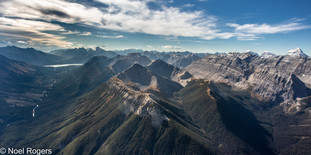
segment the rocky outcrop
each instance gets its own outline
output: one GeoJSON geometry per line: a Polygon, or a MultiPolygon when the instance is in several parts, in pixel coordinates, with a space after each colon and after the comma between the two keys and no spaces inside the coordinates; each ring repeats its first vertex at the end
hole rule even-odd
{"type": "Polygon", "coordinates": [[[250,89],[252,93],[260,98],[285,105],[286,109],[296,103],[298,98],[306,97],[311,95],[310,89],[311,83],[311,72],[311,59],[307,57],[301,57],[297,56],[295,57],[287,55],[283,56],[264,57],[260,57],[254,54],[248,52],[246,53],[230,53],[226,55],[210,55],[189,65],[185,70],[192,74],[194,77],[199,78],[228,83],[240,89],[250,89]]]}

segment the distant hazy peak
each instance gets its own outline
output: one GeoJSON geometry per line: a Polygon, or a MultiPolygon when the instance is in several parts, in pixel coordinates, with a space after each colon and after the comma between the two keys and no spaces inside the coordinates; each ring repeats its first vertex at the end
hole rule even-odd
{"type": "Polygon", "coordinates": [[[295,56],[308,57],[304,52],[303,54],[303,52],[300,48],[296,48],[296,49],[289,50],[287,55],[291,56],[295,56]]]}
{"type": "Polygon", "coordinates": [[[139,53],[131,53],[127,54],[127,56],[138,57],[143,56],[139,53]]]}

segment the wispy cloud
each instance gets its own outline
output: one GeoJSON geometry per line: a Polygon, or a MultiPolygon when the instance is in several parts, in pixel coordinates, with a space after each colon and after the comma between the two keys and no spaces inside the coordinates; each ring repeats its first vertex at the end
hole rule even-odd
{"type": "Polygon", "coordinates": [[[62,32],[61,34],[68,35],[74,35],[89,36],[93,34],[90,32],[81,32],[76,30],[72,31],[69,30],[69,31],[62,32]]]}
{"type": "Polygon", "coordinates": [[[25,43],[32,45],[38,44],[39,45],[49,45],[63,47],[68,47],[69,42],[65,41],[63,41],[64,37],[44,32],[45,31],[64,31],[63,27],[62,27],[58,25],[47,22],[23,19],[15,19],[3,17],[0,17],[0,36],[3,36],[3,38],[7,38],[17,40],[15,39],[19,39],[28,40],[25,43]]]}
{"type": "Polygon", "coordinates": [[[23,19],[15,19],[3,17],[0,17],[0,24],[3,26],[8,26],[18,28],[28,29],[40,31],[46,30],[53,31],[64,31],[63,27],[62,27],[58,25],[47,22],[31,20],[23,19]]]}
{"type": "Polygon", "coordinates": [[[79,35],[85,36],[89,36],[93,34],[90,32],[84,32],[80,34],[79,35]]]}
{"type": "Polygon", "coordinates": [[[27,42],[25,41],[20,41],[22,40],[16,42],[22,44],[27,44],[27,42]]]}
{"type": "Polygon", "coordinates": [[[182,7],[188,8],[196,6],[193,4],[188,3],[189,4],[186,4],[182,7]]]}
{"type": "Polygon", "coordinates": [[[71,30],[60,33],[62,34],[69,35],[76,34],[80,34],[81,32],[76,30],[74,31],[69,31],[71,30]]]}
{"type": "Polygon", "coordinates": [[[310,28],[310,26],[301,25],[300,23],[289,23],[287,24],[274,25],[262,24],[246,24],[242,25],[236,24],[228,24],[228,26],[236,28],[235,29],[235,31],[240,32],[254,34],[267,34],[282,33],[286,32],[293,31],[310,28]]]}
{"type": "Polygon", "coordinates": [[[2,15],[12,17],[18,17],[28,19],[39,19],[49,21],[59,21],[67,23],[83,22],[88,24],[95,23],[100,23],[101,17],[103,13],[98,9],[94,7],[90,8],[78,3],[69,2],[62,0],[46,0],[42,1],[34,0],[12,0],[8,1],[0,1],[0,11],[2,15]]]}
{"type": "Polygon", "coordinates": [[[122,35],[98,35],[98,37],[107,38],[115,39],[120,38],[124,38],[124,36],[122,35]]]}
{"type": "Polygon", "coordinates": [[[265,24],[245,24],[241,25],[234,23],[228,23],[227,26],[232,27],[234,28],[234,32],[238,39],[243,40],[255,40],[259,38],[262,38],[261,35],[266,34],[286,33],[288,32],[311,28],[310,26],[300,23],[298,19],[297,21],[294,21],[286,23],[273,25],[265,24]]]}
{"type": "Polygon", "coordinates": [[[164,49],[171,50],[179,50],[182,48],[179,46],[166,45],[161,47],[164,49]]]}

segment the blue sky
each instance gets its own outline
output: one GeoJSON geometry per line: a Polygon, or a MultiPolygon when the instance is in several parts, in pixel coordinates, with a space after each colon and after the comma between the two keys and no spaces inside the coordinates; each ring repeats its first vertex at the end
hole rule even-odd
{"type": "Polygon", "coordinates": [[[160,0],[47,0],[0,0],[0,46],[14,45],[22,47],[32,47],[46,51],[62,48],[72,48],[81,47],[92,48],[98,46],[110,50],[135,48],[136,49],[167,51],[216,52],[242,52],[249,50],[259,53],[266,51],[285,55],[288,50],[300,47],[306,54],[311,55],[311,13],[310,9],[311,1],[307,0],[237,0],[172,0],[166,1],[160,0]]]}

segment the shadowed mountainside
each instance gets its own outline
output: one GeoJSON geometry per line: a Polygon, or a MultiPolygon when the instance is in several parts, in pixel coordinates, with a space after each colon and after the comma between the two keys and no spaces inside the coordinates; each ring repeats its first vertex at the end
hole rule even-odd
{"type": "Polygon", "coordinates": [[[32,48],[21,48],[14,46],[9,46],[5,47],[1,47],[0,50],[0,55],[2,55],[8,58],[19,61],[23,61],[27,63],[40,66],[47,65],[51,65],[64,63],[63,60],[63,58],[55,55],[46,53],[41,51],[36,50],[32,48]]]}

